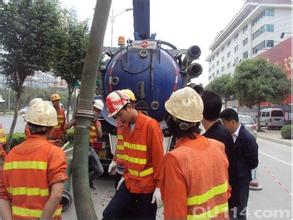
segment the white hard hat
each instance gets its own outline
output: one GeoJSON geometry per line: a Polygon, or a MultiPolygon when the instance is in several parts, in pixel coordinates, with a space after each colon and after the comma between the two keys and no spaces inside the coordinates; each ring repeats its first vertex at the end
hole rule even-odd
{"type": "Polygon", "coordinates": [[[185,88],[175,91],[166,102],[165,105],[167,112],[176,118],[188,122],[199,122],[202,120],[203,116],[203,103],[202,99],[199,94],[189,87],[185,87],[185,88]]]}
{"type": "Polygon", "coordinates": [[[57,117],[57,113],[55,109],[51,104],[50,102],[46,101],[39,101],[31,106],[26,114],[25,119],[28,122],[37,125],[49,127],[55,126],[58,124],[57,117]]]}
{"type": "Polygon", "coordinates": [[[107,97],[106,100],[106,104],[108,112],[109,113],[108,116],[111,117],[115,116],[118,112],[119,111],[128,103],[130,103],[130,97],[128,96],[120,90],[116,90],[118,91],[111,92],[107,97]]]}
{"type": "Polygon", "coordinates": [[[43,100],[42,98],[33,98],[29,103],[29,107],[33,106],[34,104],[40,101],[44,101],[43,100]]]}
{"type": "Polygon", "coordinates": [[[99,100],[95,100],[94,103],[94,107],[102,111],[104,107],[104,104],[102,100],[98,99],[99,100]]]}

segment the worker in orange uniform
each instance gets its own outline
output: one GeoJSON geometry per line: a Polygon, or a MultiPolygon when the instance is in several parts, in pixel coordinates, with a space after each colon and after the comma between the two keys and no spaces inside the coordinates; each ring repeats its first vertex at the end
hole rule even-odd
{"type": "Polygon", "coordinates": [[[201,136],[199,127],[203,112],[203,103],[201,98],[191,87],[187,87],[178,90],[172,94],[165,104],[165,108],[169,114],[167,117],[167,123],[171,134],[177,138],[176,145],[174,150],[166,154],[162,167],[161,178],[161,192],[164,205],[164,219],[180,220],[187,219],[216,219],[220,220],[229,219],[228,210],[229,187],[228,178],[228,161],[225,152],[224,144],[216,140],[201,136]]]}
{"type": "Polygon", "coordinates": [[[62,147],[64,135],[64,126],[66,122],[65,110],[63,106],[62,106],[60,102],[61,98],[59,94],[55,93],[56,94],[52,94],[50,99],[57,113],[57,116],[58,124],[54,127],[49,135],[49,139],[54,141],[55,144],[62,147]]]}
{"type": "Polygon", "coordinates": [[[125,170],[119,188],[103,213],[103,219],[120,219],[122,216],[127,219],[156,219],[156,215],[157,205],[161,206],[161,198],[159,186],[160,175],[160,171],[163,159],[163,141],[161,129],[157,121],[137,111],[131,104],[129,97],[125,95],[122,91],[118,90],[109,94],[106,99],[106,105],[109,113],[109,117],[114,117],[124,125],[122,132],[124,149],[123,156],[125,170]],[[137,205],[137,212],[135,217],[128,213],[127,213],[129,205],[135,201],[137,205]]]}
{"type": "Polygon", "coordinates": [[[26,120],[28,123],[31,135],[22,143],[14,147],[6,156],[3,168],[3,178],[5,193],[0,198],[9,201],[11,205],[10,210],[11,210],[13,219],[28,219],[32,220],[43,219],[61,219],[61,208],[60,203],[64,187],[64,183],[67,179],[66,172],[66,164],[64,151],[47,140],[48,135],[51,129],[58,124],[56,111],[48,101],[41,101],[30,107],[26,115],[26,120]]]}
{"type": "MultiPolygon", "coordinates": [[[[119,121],[117,121],[117,143],[115,151],[115,155],[114,155],[113,159],[108,168],[108,173],[111,175],[115,175],[115,189],[117,189],[118,184],[122,177],[124,172],[124,167],[123,162],[124,162],[123,158],[124,152],[123,154],[124,147],[123,136],[122,131],[123,133],[123,123],[122,123],[119,121]]],[[[124,89],[120,91],[122,92],[128,96],[130,100],[130,103],[134,109],[135,106],[136,98],[133,92],[129,89],[124,89]]]]}
{"type": "Polygon", "coordinates": [[[5,194],[5,189],[3,183],[3,166],[6,155],[6,153],[4,149],[4,145],[6,144],[6,136],[3,127],[2,123],[0,123],[0,216],[2,219],[3,220],[11,220],[12,218],[10,204],[8,200],[3,199],[3,197],[5,194]]]}
{"type": "MultiPolygon", "coordinates": [[[[33,106],[34,104],[40,101],[44,101],[43,100],[42,98],[33,98],[29,103],[29,107],[33,106]]],[[[28,137],[30,134],[29,125],[27,124],[26,123],[24,132],[26,137],[28,137]]],[[[25,114],[24,116],[24,121],[25,119],[25,114]]]]}

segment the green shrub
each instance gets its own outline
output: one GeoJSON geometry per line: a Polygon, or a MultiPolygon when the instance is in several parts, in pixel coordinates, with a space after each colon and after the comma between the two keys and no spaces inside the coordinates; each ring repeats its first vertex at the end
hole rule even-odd
{"type": "Polygon", "coordinates": [[[18,133],[14,133],[12,137],[12,141],[11,148],[12,148],[17,145],[23,142],[26,138],[24,133],[20,133],[20,132],[18,133]]]}
{"type": "Polygon", "coordinates": [[[282,138],[286,139],[290,139],[292,138],[291,133],[292,129],[292,125],[286,125],[284,126],[283,126],[281,130],[281,134],[282,138]]]}
{"type": "Polygon", "coordinates": [[[67,130],[65,137],[65,144],[67,141],[72,142],[73,142],[74,134],[74,129],[69,129],[71,130],[67,130]]]}

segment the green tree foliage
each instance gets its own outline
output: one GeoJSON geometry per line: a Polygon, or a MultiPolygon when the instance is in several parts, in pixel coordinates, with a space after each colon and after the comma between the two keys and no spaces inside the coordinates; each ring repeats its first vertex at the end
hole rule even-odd
{"type": "Polygon", "coordinates": [[[6,2],[2,1],[0,3],[0,19],[1,23],[0,28],[0,39],[1,51],[0,49],[1,58],[0,62],[3,74],[7,76],[7,80],[9,87],[13,89],[16,93],[16,106],[13,122],[9,134],[10,138],[12,134],[17,120],[17,112],[19,108],[19,102],[23,89],[23,84],[27,76],[33,75],[36,70],[47,71],[51,68],[55,58],[55,54],[57,54],[63,42],[62,24],[63,20],[63,13],[60,9],[57,0],[11,0],[6,2]]]}
{"type": "Polygon", "coordinates": [[[213,91],[223,98],[225,102],[225,109],[226,107],[227,102],[230,98],[230,97],[234,95],[235,93],[233,86],[233,78],[230,74],[226,74],[216,78],[209,83],[205,88],[205,90],[213,91]]]}
{"type": "MultiPolygon", "coordinates": [[[[57,54],[57,61],[54,66],[54,71],[56,76],[59,76],[67,82],[68,90],[68,97],[67,104],[68,102],[67,109],[69,110],[69,106],[71,101],[72,94],[74,90],[74,86],[77,82],[81,80],[82,71],[85,57],[88,39],[88,32],[87,21],[81,22],[77,21],[77,19],[71,15],[68,19],[65,27],[64,28],[65,32],[64,37],[63,47],[59,49],[61,49],[59,54],[57,54]]],[[[70,112],[67,110],[67,119],[70,112]]]]}
{"type": "MultiPolygon", "coordinates": [[[[258,117],[260,113],[260,103],[267,101],[274,103],[279,103],[289,94],[290,88],[290,83],[284,71],[278,66],[270,63],[263,59],[253,59],[251,60],[246,60],[240,63],[237,67],[235,71],[234,78],[234,87],[236,92],[236,96],[240,104],[250,107],[254,105],[258,105],[258,117]]],[[[259,123],[259,116],[258,119],[258,128],[260,128],[259,123]]]]}

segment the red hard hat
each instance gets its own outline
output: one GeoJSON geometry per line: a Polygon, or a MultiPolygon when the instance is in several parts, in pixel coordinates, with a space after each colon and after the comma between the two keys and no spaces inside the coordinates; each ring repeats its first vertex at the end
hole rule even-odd
{"type": "Polygon", "coordinates": [[[130,103],[129,97],[125,94],[119,90],[118,90],[110,93],[106,98],[106,105],[108,112],[108,116],[111,117],[115,116],[126,104],[130,103]]]}

